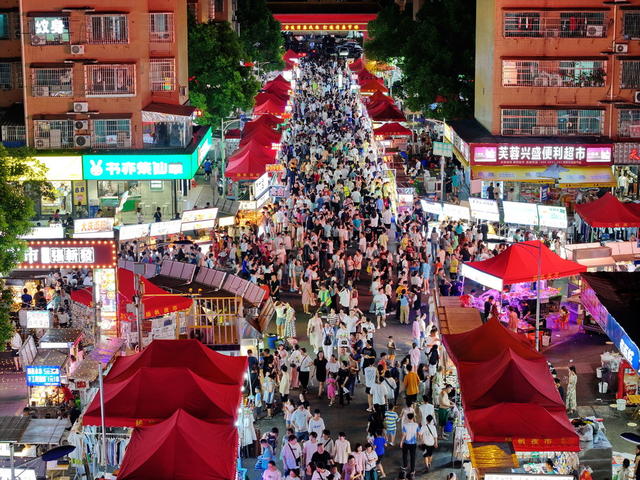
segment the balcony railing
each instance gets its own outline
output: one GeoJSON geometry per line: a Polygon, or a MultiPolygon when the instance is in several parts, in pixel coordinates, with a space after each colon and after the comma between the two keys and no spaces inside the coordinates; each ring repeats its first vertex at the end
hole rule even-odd
{"type": "Polygon", "coordinates": [[[503,36],[513,38],[521,37],[530,38],[603,38],[607,37],[607,19],[603,12],[568,12],[543,11],[539,12],[505,12],[503,18],[503,36]]]}

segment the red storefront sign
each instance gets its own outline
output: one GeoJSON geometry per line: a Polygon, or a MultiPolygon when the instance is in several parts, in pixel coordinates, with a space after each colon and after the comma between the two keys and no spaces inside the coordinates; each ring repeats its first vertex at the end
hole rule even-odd
{"type": "Polygon", "coordinates": [[[112,240],[63,240],[41,241],[27,241],[28,246],[25,255],[24,261],[15,268],[18,269],[77,268],[114,268],[117,263],[116,243],[112,240]]]}
{"type": "Polygon", "coordinates": [[[612,145],[605,144],[477,144],[471,144],[472,153],[471,160],[472,165],[500,166],[517,165],[571,165],[575,166],[598,165],[604,166],[612,164],[612,145]]]}

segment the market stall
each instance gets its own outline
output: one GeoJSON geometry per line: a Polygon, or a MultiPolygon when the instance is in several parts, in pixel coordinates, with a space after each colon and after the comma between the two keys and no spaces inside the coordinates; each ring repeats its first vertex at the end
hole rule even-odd
{"type": "Polygon", "coordinates": [[[238,437],[238,432],[233,424],[224,424],[210,423],[193,416],[179,408],[172,416],[156,424],[134,429],[117,477],[122,480],[146,478],[157,480],[172,480],[178,478],[211,478],[230,479],[235,478],[238,437]]]}
{"type": "Polygon", "coordinates": [[[576,227],[582,238],[587,241],[616,239],[621,240],[627,240],[631,234],[637,234],[637,229],[640,225],[640,213],[634,204],[625,204],[608,192],[597,200],[587,203],[575,205],[575,210],[579,220],[576,227]]]}
{"type": "Polygon", "coordinates": [[[540,341],[540,321],[542,314],[541,305],[546,287],[541,281],[576,275],[587,270],[584,266],[572,261],[564,259],[552,252],[541,241],[528,241],[513,244],[497,256],[484,261],[463,263],[461,267],[461,276],[494,289],[498,292],[503,292],[505,286],[510,285],[511,289],[510,301],[518,304],[534,295],[536,299],[535,310],[535,327],[525,331],[529,336],[533,333],[533,340],[538,348],[540,341]],[[530,288],[517,284],[532,284],[530,288]]]}

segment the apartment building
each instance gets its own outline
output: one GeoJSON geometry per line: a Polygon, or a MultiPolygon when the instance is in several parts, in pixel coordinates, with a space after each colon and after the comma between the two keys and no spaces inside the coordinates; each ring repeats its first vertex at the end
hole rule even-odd
{"type": "Polygon", "coordinates": [[[189,7],[191,12],[199,23],[205,23],[209,21],[225,21],[230,23],[235,30],[237,27],[235,15],[238,0],[189,0],[189,7]]]}
{"type": "Polygon", "coordinates": [[[509,179],[527,181],[525,169],[508,169],[503,167],[561,165],[565,167],[582,167],[581,171],[566,174],[564,180],[573,175],[573,180],[564,182],[565,186],[611,186],[616,184],[610,173],[615,149],[620,151],[640,137],[640,5],[640,0],[577,0],[561,3],[551,0],[531,0],[525,3],[517,0],[477,0],[476,32],[475,122],[452,122],[451,138],[460,155],[472,168],[472,178],[499,181],[509,179]]]}
{"type": "Polygon", "coordinates": [[[0,138],[5,139],[8,145],[19,146],[23,144],[25,135],[24,128],[22,103],[23,93],[23,74],[21,62],[21,44],[19,6],[18,0],[0,0],[0,138]]]}
{"type": "Polygon", "coordinates": [[[48,157],[56,155],[63,169],[54,168],[61,198],[41,214],[58,207],[64,213],[84,207],[91,213],[114,211],[120,198],[126,191],[144,198],[138,203],[149,217],[157,204],[169,216],[177,210],[175,180],[184,180],[186,186],[209,149],[211,131],[207,128],[193,126],[194,108],[188,105],[187,0],[114,0],[110,2],[77,0],[19,0],[19,14],[15,24],[20,30],[23,94],[25,137],[26,145],[36,148],[49,163],[55,165],[48,157]],[[71,180],[85,182],[84,186],[71,184],[71,180]]]}

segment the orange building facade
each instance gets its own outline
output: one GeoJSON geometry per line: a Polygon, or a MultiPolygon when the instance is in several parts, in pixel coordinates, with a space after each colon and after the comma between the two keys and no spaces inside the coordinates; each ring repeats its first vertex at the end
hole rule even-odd
{"type": "Polygon", "coordinates": [[[515,0],[477,0],[475,103],[475,117],[491,134],[512,137],[529,137],[592,138],[600,142],[614,142],[616,163],[625,163],[640,138],[640,13],[640,0],[609,1],[581,0],[560,4],[553,0],[531,0],[525,3],[515,0]]]}

